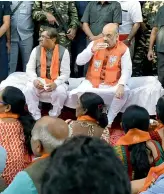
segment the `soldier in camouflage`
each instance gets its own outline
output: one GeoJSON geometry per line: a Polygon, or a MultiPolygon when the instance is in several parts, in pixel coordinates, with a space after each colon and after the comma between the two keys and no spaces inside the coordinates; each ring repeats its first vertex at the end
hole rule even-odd
{"type": "Polygon", "coordinates": [[[70,1],[35,1],[34,5],[33,6],[33,19],[40,23],[40,33],[44,31],[47,28],[56,28],[58,32],[59,35],[58,40],[59,44],[70,50],[71,42],[74,38],[76,34],[77,29],[79,25],[77,10],[74,2],[70,1]]]}
{"type": "Polygon", "coordinates": [[[144,3],[142,9],[143,18],[143,22],[141,25],[141,27],[137,37],[135,38],[139,41],[136,41],[135,54],[133,60],[133,72],[132,76],[137,76],[156,75],[157,73],[157,63],[156,56],[155,56],[153,61],[148,61],[147,56],[149,44],[150,37],[151,31],[153,27],[155,16],[158,10],[164,3],[164,2],[160,1],[148,1],[144,3]]]}

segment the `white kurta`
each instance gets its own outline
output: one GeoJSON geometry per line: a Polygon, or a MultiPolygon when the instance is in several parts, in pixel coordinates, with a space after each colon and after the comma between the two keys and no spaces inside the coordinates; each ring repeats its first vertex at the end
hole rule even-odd
{"type": "Polygon", "coordinates": [[[28,107],[28,109],[36,120],[37,120],[41,117],[41,113],[39,108],[38,108],[40,100],[44,102],[48,102],[52,104],[53,105],[53,109],[49,111],[49,115],[52,116],[56,117],[60,115],[62,109],[67,98],[67,95],[68,85],[64,83],[69,80],[70,72],[70,58],[68,50],[66,49],[63,55],[60,66],[60,75],[54,82],[57,86],[57,88],[51,92],[47,92],[46,90],[40,90],[36,88],[35,87],[33,83],[34,80],[38,79],[42,79],[38,77],[36,73],[36,48],[34,48],[31,54],[29,61],[27,65],[26,73],[29,79],[29,81],[27,84],[27,86],[24,91],[25,96],[28,107]]]}

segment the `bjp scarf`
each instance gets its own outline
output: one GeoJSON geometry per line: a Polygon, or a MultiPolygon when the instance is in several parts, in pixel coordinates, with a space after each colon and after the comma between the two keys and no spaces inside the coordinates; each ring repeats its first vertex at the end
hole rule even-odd
{"type": "Polygon", "coordinates": [[[52,61],[51,59],[50,75],[51,79],[48,79],[46,75],[47,73],[47,67],[46,52],[45,48],[41,47],[41,54],[40,58],[41,70],[41,78],[43,78],[45,80],[46,84],[53,83],[57,78],[59,74],[59,45],[57,44],[56,43],[55,48],[53,52],[52,61]]]}
{"type": "Polygon", "coordinates": [[[77,118],[78,121],[88,121],[92,122],[97,123],[96,119],[93,118],[87,115],[84,115],[77,118]]]}
{"type": "Polygon", "coordinates": [[[145,142],[151,139],[149,132],[147,132],[140,130],[136,128],[132,129],[130,129],[127,133],[118,140],[116,144],[117,145],[121,146],[122,145],[131,145],[143,142],[145,142]]]}
{"type": "Polygon", "coordinates": [[[18,119],[19,117],[19,115],[18,114],[14,114],[9,112],[10,113],[0,113],[0,118],[11,118],[18,119]]]}

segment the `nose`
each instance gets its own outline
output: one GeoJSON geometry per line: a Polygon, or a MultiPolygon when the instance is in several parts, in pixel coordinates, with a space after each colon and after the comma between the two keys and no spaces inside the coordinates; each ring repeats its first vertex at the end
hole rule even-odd
{"type": "Polygon", "coordinates": [[[107,41],[107,37],[105,35],[104,37],[104,41],[107,41]]]}
{"type": "Polygon", "coordinates": [[[42,40],[41,36],[38,40],[38,41],[42,41],[42,40]]]}

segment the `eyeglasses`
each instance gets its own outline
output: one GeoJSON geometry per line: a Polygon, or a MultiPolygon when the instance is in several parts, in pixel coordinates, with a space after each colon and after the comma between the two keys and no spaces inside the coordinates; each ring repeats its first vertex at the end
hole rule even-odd
{"type": "Polygon", "coordinates": [[[42,35],[39,37],[47,39],[51,39],[51,38],[44,35],[42,35]]]}
{"type": "Polygon", "coordinates": [[[103,37],[106,37],[110,39],[114,38],[115,34],[111,35],[112,34],[103,34],[102,32],[103,37]]]}
{"type": "Polygon", "coordinates": [[[0,101],[0,104],[7,105],[7,103],[0,101]]]}

